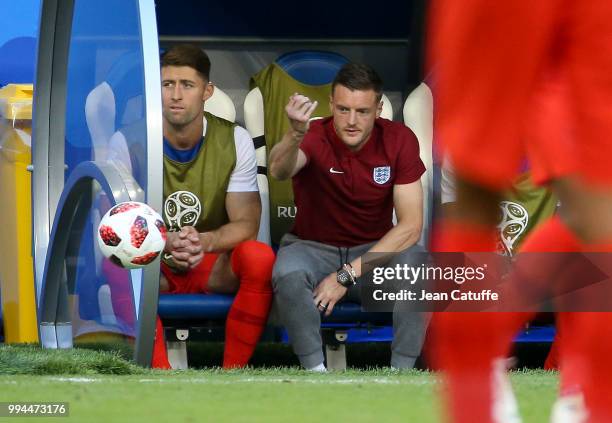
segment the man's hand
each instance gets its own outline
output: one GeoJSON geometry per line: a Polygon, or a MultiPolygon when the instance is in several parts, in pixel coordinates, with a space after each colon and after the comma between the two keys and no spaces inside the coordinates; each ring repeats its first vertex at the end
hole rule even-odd
{"type": "Polygon", "coordinates": [[[182,270],[187,270],[196,267],[201,261],[204,255],[204,251],[198,231],[193,226],[185,226],[178,232],[168,232],[165,250],[167,253],[171,254],[176,265],[182,270]]]}
{"type": "Polygon", "coordinates": [[[288,117],[293,130],[300,135],[304,135],[308,131],[310,117],[319,103],[316,101],[312,102],[308,97],[296,93],[290,97],[289,101],[285,108],[286,113],[288,117]]]}
{"type": "Polygon", "coordinates": [[[329,316],[332,312],[335,305],[346,293],[348,289],[337,282],[336,273],[334,272],[323,279],[323,280],[315,289],[313,293],[314,302],[319,311],[325,311],[325,316],[329,316]]]}
{"type": "Polygon", "coordinates": [[[290,127],[283,136],[280,142],[275,145],[270,152],[268,163],[268,168],[271,175],[278,180],[283,180],[292,177],[296,174],[306,165],[307,161],[306,155],[299,147],[309,127],[309,119],[318,104],[317,102],[311,102],[309,98],[296,93],[290,97],[289,101],[285,108],[286,113],[290,123],[290,127]]]}

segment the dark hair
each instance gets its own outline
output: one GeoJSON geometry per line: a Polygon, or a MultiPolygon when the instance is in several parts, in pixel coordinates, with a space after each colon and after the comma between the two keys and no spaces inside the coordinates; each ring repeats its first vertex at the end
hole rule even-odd
{"type": "Polygon", "coordinates": [[[211,63],[209,58],[205,52],[200,48],[191,44],[180,44],[174,46],[162,54],[161,59],[161,67],[170,66],[187,66],[196,70],[205,81],[209,81],[211,63]]]}
{"type": "Polygon", "coordinates": [[[377,94],[377,101],[381,101],[383,84],[381,79],[374,69],[364,64],[354,63],[347,63],[339,70],[332,83],[332,95],[337,84],[341,85],[353,91],[357,90],[361,91],[372,90],[377,94]]]}

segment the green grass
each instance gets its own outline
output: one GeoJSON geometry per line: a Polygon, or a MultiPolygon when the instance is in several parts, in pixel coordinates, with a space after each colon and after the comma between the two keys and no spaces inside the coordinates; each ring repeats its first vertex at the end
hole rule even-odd
{"type": "MultiPolygon", "coordinates": [[[[439,422],[441,417],[438,395],[439,382],[435,374],[420,371],[396,372],[387,369],[355,370],[325,374],[313,374],[294,368],[268,368],[227,371],[216,369],[165,372],[139,368],[129,363],[115,353],[84,350],[43,351],[33,347],[1,347],[0,352],[0,401],[26,401],[69,402],[70,417],[59,421],[94,422],[284,422],[424,422],[439,422]]],[[[556,392],[557,377],[555,373],[532,370],[513,372],[511,376],[521,407],[525,422],[545,422],[556,392]]]]}
{"type": "Polygon", "coordinates": [[[114,374],[121,375],[142,373],[148,370],[133,364],[125,359],[123,354],[113,351],[96,351],[89,349],[77,348],[65,350],[58,350],[42,349],[36,345],[5,345],[0,347],[0,375],[16,375],[20,374],[31,375],[51,375],[62,374],[67,375],[76,374],[80,375],[101,374],[114,374]]]}

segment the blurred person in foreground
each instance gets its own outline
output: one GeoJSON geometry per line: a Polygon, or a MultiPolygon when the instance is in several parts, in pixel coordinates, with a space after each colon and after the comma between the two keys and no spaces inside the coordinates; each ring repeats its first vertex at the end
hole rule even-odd
{"type": "MultiPolygon", "coordinates": [[[[434,251],[494,251],[498,201],[503,190],[509,187],[524,157],[529,157],[535,181],[550,184],[561,200],[560,215],[541,225],[523,244],[523,250],[549,252],[579,251],[588,252],[609,252],[612,247],[612,172],[607,162],[612,152],[612,41],[612,3],[600,0],[589,2],[568,2],[556,0],[499,2],[475,1],[468,4],[446,0],[433,0],[430,5],[428,35],[428,61],[436,66],[437,84],[434,93],[436,136],[452,161],[457,177],[457,205],[452,215],[437,223],[432,243],[434,251]]],[[[443,368],[450,416],[454,422],[503,422],[494,412],[492,360],[506,354],[520,321],[508,313],[439,313],[434,317],[436,325],[434,359],[443,368]]],[[[571,341],[565,342],[565,366],[562,387],[577,386],[584,395],[586,412],[573,421],[612,422],[612,412],[608,402],[612,394],[612,363],[608,358],[612,353],[612,313],[562,313],[562,329],[571,341]]]]}

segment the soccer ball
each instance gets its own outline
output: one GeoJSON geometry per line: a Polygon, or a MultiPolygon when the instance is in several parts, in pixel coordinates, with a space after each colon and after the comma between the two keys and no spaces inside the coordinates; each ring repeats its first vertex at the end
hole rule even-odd
{"type": "Polygon", "coordinates": [[[103,255],[116,265],[130,269],[143,267],[154,261],[164,248],[167,236],[166,227],[161,216],[146,204],[131,201],[121,203],[114,206],[104,215],[99,224],[97,234],[98,244],[103,255]]]}

